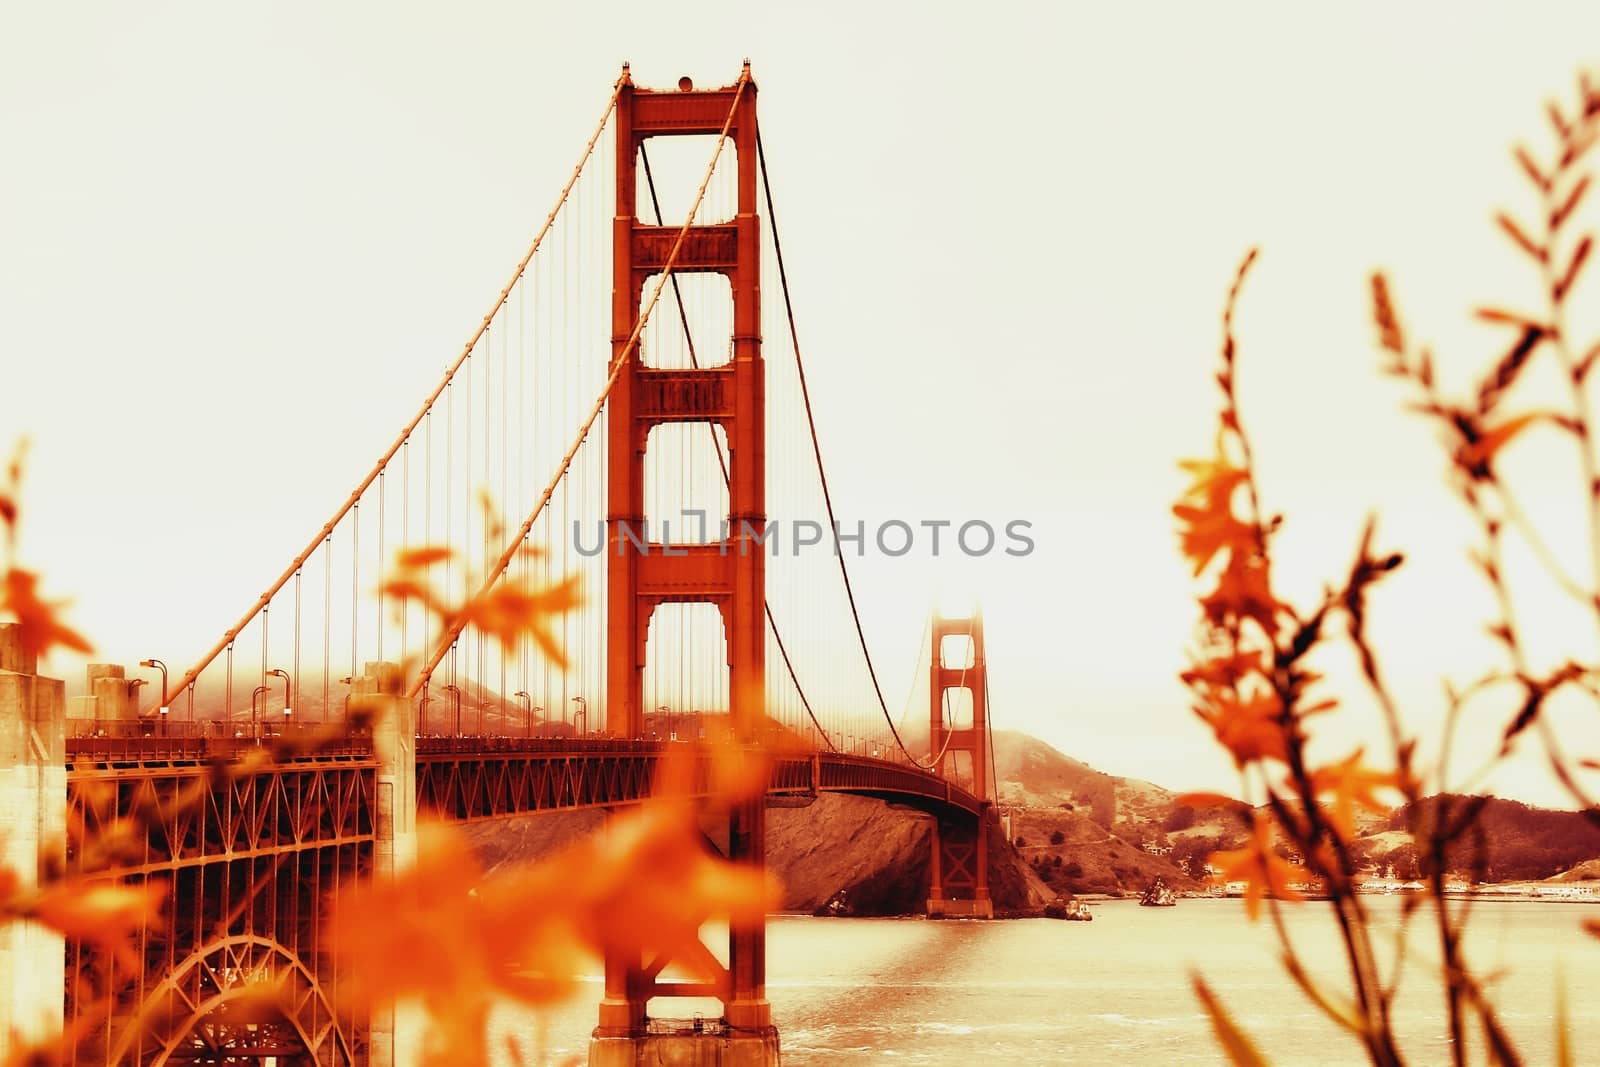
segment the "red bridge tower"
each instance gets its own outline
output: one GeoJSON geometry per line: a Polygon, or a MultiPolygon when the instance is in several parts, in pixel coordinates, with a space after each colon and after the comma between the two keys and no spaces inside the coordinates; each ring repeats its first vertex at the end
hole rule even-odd
{"type": "Polygon", "coordinates": [[[953,780],[961,778],[958,756],[965,755],[970,768],[972,793],[986,803],[975,825],[935,818],[932,846],[930,888],[927,910],[930,916],[993,918],[988,875],[988,835],[990,819],[989,740],[985,651],[981,614],[965,618],[935,617],[931,625],[930,746],[935,757],[934,774],[953,780]],[[948,691],[966,694],[955,706],[971,707],[971,723],[946,723],[944,710],[948,691]]]}
{"type": "MultiPolygon", "coordinates": [[[[756,87],[746,66],[737,85],[709,90],[658,91],[635,88],[625,71],[617,102],[612,359],[626,362],[609,396],[608,455],[607,726],[611,732],[634,738],[644,735],[643,674],[651,615],[663,603],[713,603],[720,610],[726,638],[731,720],[738,740],[754,741],[765,723],[765,568],[761,535],[765,529],[765,401],[760,329],[760,229],[757,207],[756,87]],[[682,224],[648,225],[638,220],[636,173],[640,147],[651,136],[721,135],[726,125],[736,160],[737,207],[734,219],[688,227],[673,272],[715,272],[729,279],[733,309],[732,360],[718,367],[654,369],[628,347],[640,317],[646,281],[666,267],[682,224]],[[644,543],[644,463],[650,430],[661,424],[698,422],[722,427],[729,445],[728,534],[724,541],[674,547],[669,556],[658,543],[644,543]]],[[[660,980],[661,961],[609,957],[591,1063],[631,1062],[627,1048],[647,1036],[651,998],[707,995],[704,984],[660,980]]],[[[765,927],[759,922],[731,924],[728,945],[728,989],[721,1022],[733,1037],[769,1047],[775,1064],[777,1039],[765,993],[765,927]]],[[[760,867],[765,863],[765,807],[760,797],[735,807],[728,820],[728,858],[760,867]]]]}

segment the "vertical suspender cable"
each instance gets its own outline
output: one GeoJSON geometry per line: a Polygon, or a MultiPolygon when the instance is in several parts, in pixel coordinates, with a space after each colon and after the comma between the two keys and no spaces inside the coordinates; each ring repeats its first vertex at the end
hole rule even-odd
{"type": "MultiPolygon", "coordinates": [[[[835,750],[836,746],[816,716],[801,684],[779,630],[769,601],[764,601],[764,608],[769,626],[786,669],[806,712],[830,750],[835,750]]],[[[699,364],[683,298],[676,275],[670,278],[682,328],[691,368],[698,369],[699,364]]],[[[640,152],[648,190],[657,225],[663,225],[663,217],[646,150],[641,143],[640,152]]],[[[712,427],[711,433],[724,483],[731,489],[731,475],[721,441],[712,427]]]]}
{"type": "MultiPolygon", "coordinates": [[[[432,408],[433,404],[477,342],[477,333],[468,342],[462,354],[448,370],[443,381],[426,400],[419,411],[312,541],[234,626],[176,683],[175,690],[185,688],[234,640],[245,625],[270,602],[271,598],[315,551],[317,546],[353,507],[377,475],[399,449],[412,431],[432,408]]],[[[576,166],[541,228],[479,329],[480,333],[507,299],[526,269],[566,201],[567,196],[582,173],[601,135],[608,124],[625,79],[619,77],[608,100],[600,120],[585,147],[576,166]]]]}
{"type": "Polygon", "coordinates": [[[354,680],[358,671],[359,642],[358,636],[359,576],[360,548],[359,533],[359,502],[351,510],[352,530],[351,620],[351,660],[350,677],[354,680]]]}
{"type": "MultiPolygon", "coordinates": [[[[543,513],[571,466],[574,457],[599,417],[611,390],[636,351],[642,331],[660,298],[662,291],[676,266],[688,233],[704,198],[707,186],[726,141],[749,78],[746,72],[735,86],[733,103],[718,139],[712,159],[686,220],[679,230],[659,277],[628,339],[615,359],[601,391],[575,435],[558,468],[529,515],[475,595],[479,597],[485,594],[515,555],[517,546],[543,513]]],[[[457,618],[447,626],[447,636],[442,638],[407,695],[414,696],[442,659],[449,644],[465,625],[465,618],[457,618]]]]}

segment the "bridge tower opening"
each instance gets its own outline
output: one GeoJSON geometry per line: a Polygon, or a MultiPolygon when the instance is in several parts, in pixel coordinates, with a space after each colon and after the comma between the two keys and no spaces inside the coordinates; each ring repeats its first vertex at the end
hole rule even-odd
{"type": "Polygon", "coordinates": [[[935,773],[950,779],[956,769],[969,770],[971,791],[984,805],[974,824],[936,817],[934,821],[927,914],[931,917],[993,918],[988,875],[988,838],[991,808],[986,662],[981,614],[964,618],[935,617],[931,624],[930,741],[935,773]],[[949,720],[946,715],[952,693],[960,696],[954,702],[962,713],[949,720]]]}
{"type": "MultiPolygon", "coordinates": [[[[624,362],[608,399],[607,729],[615,735],[638,739],[646,733],[644,674],[651,617],[662,604],[711,603],[721,615],[726,641],[730,722],[737,740],[756,740],[765,722],[765,402],[760,330],[760,223],[757,211],[756,87],[746,66],[736,85],[701,91],[685,81],[675,90],[637,89],[625,69],[616,104],[616,210],[613,237],[613,364],[624,362]],[[647,279],[664,271],[678,243],[682,219],[656,225],[639,219],[639,149],[653,137],[722,135],[726,129],[736,160],[736,212],[730,221],[691,225],[679,246],[673,272],[724,275],[732,303],[731,359],[713,366],[663,368],[629,351],[647,279]],[[661,425],[706,423],[721,430],[728,447],[727,534],[707,543],[669,546],[650,540],[645,523],[645,461],[651,430],[661,425]]],[[[663,961],[609,957],[590,1063],[634,1063],[643,1043],[663,1037],[648,1013],[651,999],[704,996],[705,984],[660,979],[663,961]]],[[[765,926],[759,921],[730,923],[727,948],[727,988],[717,1034],[693,1034],[719,1042],[744,1041],[747,1047],[718,1057],[730,1063],[777,1061],[777,1037],[765,991],[765,926]]],[[[737,805],[729,815],[726,852],[732,861],[759,867],[765,864],[765,810],[762,798],[737,805]]]]}

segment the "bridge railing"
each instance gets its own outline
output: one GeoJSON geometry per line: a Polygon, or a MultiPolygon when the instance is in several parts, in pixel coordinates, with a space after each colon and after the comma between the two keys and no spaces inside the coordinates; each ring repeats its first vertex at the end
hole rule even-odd
{"type": "Polygon", "coordinates": [[[637,740],[600,737],[548,737],[419,735],[416,740],[417,755],[457,755],[519,753],[575,753],[658,754],[675,743],[650,740],[637,740]]]}
{"type": "Polygon", "coordinates": [[[329,731],[330,723],[298,721],[289,722],[213,719],[168,721],[164,722],[154,717],[143,717],[138,719],[110,720],[67,718],[66,723],[67,738],[128,738],[151,737],[182,738],[255,738],[262,739],[329,731]]]}
{"type": "MultiPolygon", "coordinates": [[[[233,759],[281,740],[320,731],[323,727],[308,725],[285,730],[260,731],[251,737],[248,723],[229,733],[228,724],[194,723],[170,724],[174,728],[165,733],[140,728],[141,724],[128,722],[69,722],[65,753],[70,762],[126,763],[151,761],[233,759]]],[[[319,759],[364,758],[374,755],[371,736],[353,733],[328,734],[324,730],[313,745],[304,746],[302,759],[307,756],[319,759]]]]}

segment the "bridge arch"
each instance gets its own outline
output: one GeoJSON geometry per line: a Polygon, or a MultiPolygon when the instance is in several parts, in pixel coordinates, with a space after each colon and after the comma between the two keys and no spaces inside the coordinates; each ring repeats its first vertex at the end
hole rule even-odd
{"type": "MultiPolygon", "coordinates": [[[[301,1054],[309,1063],[346,1065],[356,1063],[350,1035],[340,1028],[338,1015],[315,970],[295,952],[272,939],[253,934],[238,934],[211,940],[179,962],[146,994],[143,1024],[126,1027],[112,1057],[112,1062],[128,1062],[137,1046],[149,1050],[154,1067],[166,1065],[196,1037],[218,1056],[218,1062],[227,1062],[229,1046],[202,1031],[207,1021],[223,1015],[231,1006],[253,1000],[262,980],[278,987],[275,1018],[251,1017],[250,1023],[267,1029],[253,1031],[268,1041],[279,1024],[291,1034],[301,1049],[283,1051],[290,1056],[301,1054]]],[[[251,1046],[233,1046],[243,1051],[251,1046]]]]}

